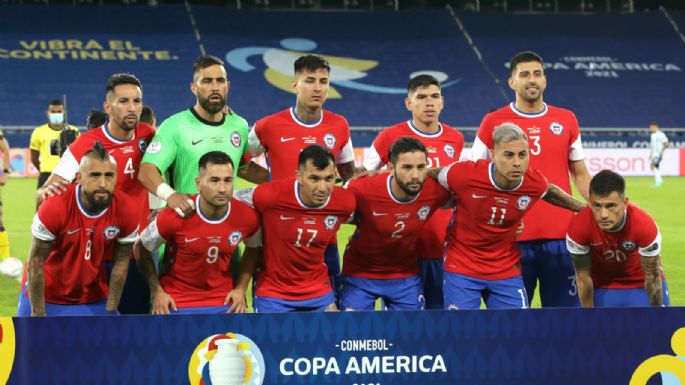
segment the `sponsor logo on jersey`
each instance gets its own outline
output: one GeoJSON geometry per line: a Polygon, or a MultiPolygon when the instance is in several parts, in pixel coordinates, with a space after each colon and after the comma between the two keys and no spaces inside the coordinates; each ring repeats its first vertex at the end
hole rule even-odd
{"type": "Polygon", "coordinates": [[[119,148],[122,154],[127,154],[135,152],[133,146],[126,146],[119,148]]]}
{"type": "Polygon", "coordinates": [[[508,200],[507,198],[497,197],[495,197],[496,204],[497,203],[504,205],[507,205],[509,201],[508,200]]]}
{"type": "Polygon", "coordinates": [[[316,144],[316,137],[312,136],[304,136],[306,137],[302,137],[303,142],[306,144],[316,144]]]}
{"type": "Polygon", "coordinates": [[[519,197],[516,202],[516,206],[519,210],[523,211],[527,209],[531,202],[531,198],[527,195],[522,195],[524,196],[519,197]]]}
{"type": "Polygon", "coordinates": [[[141,153],[145,153],[148,146],[148,144],[146,140],[144,139],[140,139],[138,142],[138,146],[139,150],[141,153]]]}
{"type": "Polygon", "coordinates": [[[446,156],[450,158],[454,158],[455,154],[455,150],[453,146],[449,144],[445,144],[444,147],[444,152],[446,156]]]}
{"type": "Polygon", "coordinates": [[[417,212],[417,216],[419,220],[426,220],[430,212],[430,206],[422,206],[417,212]]]}
{"type": "Polygon", "coordinates": [[[207,236],[208,243],[213,244],[220,244],[222,241],[222,237],[218,236],[209,236],[208,238],[207,236]]]}
{"type": "Polygon", "coordinates": [[[161,142],[157,141],[153,141],[147,146],[146,153],[153,154],[157,153],[162,149],[162,145],[161,142]]]}
{"type": "Polygon", "coordinates": [[[336,144],[336,140],[335,136],[331,133],[326,133],[323,139],[325,145],[328,149],[332,149],[334,148],[336,144]]]}
{"type": "Polygon", "coordinates": [[[235,131],[230,135],[231,143],[232,143],[234,147],[238,147],[241,145],[242,141],[242,139],[240,135],[237,131],[235,131]]]}
{"type": "Polygon", "coordinates": [[[330,230],[334,228],[336,226],[338,218],[336,216],[332,215],[328,215],[324,220],[324,225],[326,229],[330,230]]]}
{"type": "Polygon", "coordinates": [[[437,153],[437,149],[436,148],[431,146],[427,146],[426,149],[427,153],[431,154],[435,154],[437,153]]]}
{"type": "Polygon", "coordinates": [[[560,123],[556,122],[552,122],[549,127],[550,131],[555,135],[560,135],[563,133],[564,129],[564,128],[560,123]]]}
{"type": "Polygon", "coordinates": [[[104,231],[104,235],[107,240],[111,240],[113,239],[119,234],[120,230],[118,227],[114,226],[108,226],[104,231]]]}
{"type": "Polygon", "coordinates": [[[629,240],[627,240],[622,243],[622,246],[625,250],[630,251],[634,250],[636,248],[636,244],[633,242],[629,240]]]}
{"type": "Polygon", "coordinates": [[[230,245],[233,246],[237,246],[240,241],[241,241],[243,236],[241,232],[239,231],[234,231],[229,235],[228,240],[230,245]]]}

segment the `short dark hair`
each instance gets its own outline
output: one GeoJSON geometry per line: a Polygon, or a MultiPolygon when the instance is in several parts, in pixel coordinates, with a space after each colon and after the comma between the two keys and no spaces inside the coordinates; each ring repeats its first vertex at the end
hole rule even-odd
{"type": "Polygon", "coordinates": [[[64,105],[62,100],[58,99],[53,99],[49,102],[49,106],[62,106],[64,105]]]}
{"type": "Polygon", "coordinates": [[[391,144],[389,151],[389,158],[391,163],[395,165],[400,154],[415,152],[423,152],[427,157],[427,150],[425,146],[422,142],[415,138],[409,137],[401,137],[391,144]]]}
{"type": "Polygon", "coordinates": [[[544,62],[541,56],[536,53],[532,51],[524,51],[518,53],[511,58],[510,65],[510,76],[513,76],[517,65],[524,62],[537,62],[544,66],[544,62]]]}
{"type": "Polygon", "coordinates": [[[315,168],[319,170],[323,170],[329,166],[330,164],[335,162],[333,154],[328,150],[317,144],[313,144],[308,146],[303,149],[299,155],[298,162],[298,169],[305,169],[308,160],[311,160],[315,168]]]}
{"type": "Polygon", "coordinates": [[[620,196],[624,196],[625,192],[625,179],[619,174],[610,170],[602,170],[591,179],[589,190],[591,195],[603,196],[607,196],[616,191],[620,196]]]}
{"type": "Polygon", "coordinates": [[[110,160],[111,156],[107,151],[101,141],[96,141],[91,149],[86,152],[82,157],[88,157],[96,159],[102,161],[110,160]]]}
{"type": "Polygon", "coordinates": [[[143,105],[140,116],[139,121],[151,125],[153,124],[155,118],[155,114],[153,109],[149,106],[147,105],[143,105]]]}
{"type": "Polygon", "coordinates": [[[232,169],[234,169],[234,165],[232,160],[229,155],[224,152],[220,151],[211,151],[204,154],[199,160],[198,165],[199,169],[206,169],[209,163],[220,165],[226,165],[226,164],[230,165],[232,169]]]}
{"type": "Polygon", "coordinates": [[[196,59],[193,65],[193,80],[195,80],[195,77],[199,72],[201,70],[211,66],[216,65],[224,66],[224,62],[219,58],[215,56],[211,55],[203,55],[196,59]]]}
{"type": "Polygon", "coordinates": [[[440,83],[438,79],[431,75],[427,74],[421,74],[414,77],[409,81],[407,89],[407,93],[410,94],[414,93],[417,89],[427,87],[433,85],[437,86],[440,90],[440,83]]]}
{"type": "Polygon", "coordinates": [[[116,73],[111,75],[107,83],[106,88],[106,93],[112,92],[116,86],[125,84],[129,84],[137,86],[142,89],[142,84],[138,78],[134,75],[129,73],[116,73]]]}
{"type": "Polygon", "coordinates": [[[99,110],[95,109],[91,109],[87,116],[86,125],[87,129],[90,129],[102,126],[104,124],[105,124],[108,118],[107,114],[99,110]]]}
{"type": "Polygon", "coordinates": [[[294,63],[294,73],[297,74],[304,72],[305,70],[310,71],[315,71],[321,69],[326,69],[329,73],[331,69],[329,63],[325,59],[320,56],[316,55],[309,54],[299,57],[294,63]]]}

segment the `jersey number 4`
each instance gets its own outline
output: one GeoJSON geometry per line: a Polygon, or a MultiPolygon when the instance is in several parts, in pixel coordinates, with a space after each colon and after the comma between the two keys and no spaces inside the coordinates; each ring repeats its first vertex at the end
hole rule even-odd
{"type": "Polygon", "coordinates": [[[128,158],[124,170],[124,174],[130,174],[130,178],[134,178],[135,171],[136,171],[133,165],[133,160],[132,158],[128,158]]]}

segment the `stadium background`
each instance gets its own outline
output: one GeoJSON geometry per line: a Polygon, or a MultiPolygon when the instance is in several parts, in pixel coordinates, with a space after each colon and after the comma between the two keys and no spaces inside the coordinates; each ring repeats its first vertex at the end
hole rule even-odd
{"type": "MultiPolygon", "coordinates": [[[[685,175],[685,132],[685,113],[680,96],[685,82],[685,4],[678,2],[612,0],[600,1],[507,0],[491,1],[359,1],[266,0],[211,2],[141,1],[25,0],[0,2],[0,126],[13,147],[12,166],[16,176],[35,175],[25,150],[32,128],[45,122],[44,113],[48,100],[66,95],[69,123],[83,127],[88,109],[101,107],[105,82],[110,73],[126,71],[134,73],[144,82],[144,101],[155,109],[159,121],[194,103],[188,88],[193,60],[203,52],[224,58],[232,84],[228,104],[250,122],[294,103],[294,96],[287,91],[291,67],[282,64],[306,51],[325,55],[333,65],[331,93],[325,107],[345,115],[353,128],[353,142],[360,152],[370,144],[379,129],[409,117],[403,106],[406,83],[411,74],[428,70],[443,80],[446,103],[441,120],[462,130],[469,143],[484,113],[511,101],[512,93],[506,84],[508,60],[513,53],[531,48],[546,58],[549,85],[545,97],[546,102],[574,110],[581,124],[585,145],[596,158],[590,171],[609,166],[629,175],[648,175],[645,147],[648,142],[647,123],[658,121],[676,149],[668,150],[667,175],[685,175]]],[[[674,305],[685,303],[683,222],[680,200],[685,183],[678,177],[667,178],[663,189],[651,189],[649,177],[628,179],[631,198],[654,215],[664,235],[664,262],[674,305]]],[[[13,179],[4,189],[5,217],[13,254],[23,259],[27,257],[34,179],[13,179]]],[[[12,280],[0,277],[0,314],[13,315],[18,285],[12,280]]],[[[340,235],[342,248],[350,232],[349,226],[340,235]]]]}

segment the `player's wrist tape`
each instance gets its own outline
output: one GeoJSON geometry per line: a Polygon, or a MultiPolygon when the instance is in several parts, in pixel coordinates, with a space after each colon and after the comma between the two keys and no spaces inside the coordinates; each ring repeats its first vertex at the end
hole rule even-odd
{"type": "Polygon", "coordinates": [[[176,193],[176,192],[172,187],[165,183],[161,183],[158,187],[155,194],[156,196],[165,201],[167,201],[170,196],[176,193]]]}

